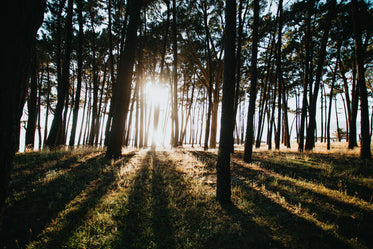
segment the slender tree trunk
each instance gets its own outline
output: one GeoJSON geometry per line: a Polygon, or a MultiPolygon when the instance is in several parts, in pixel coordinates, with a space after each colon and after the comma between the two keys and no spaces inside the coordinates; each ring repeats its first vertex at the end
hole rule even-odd
{"type": "MultiPolygon", "coordinates": [[[[308,0],[308,7],[306,19],[306,23],[305,44],[306,55],[305,62],[305,66],[303,82],[303,95],[300,126],[299,137],[299,141],[298,150],[303,153],[304,147],[304,135],[306,119],[307,111],[308,107],[307,94],[308,88],[311,84],[312,79],[311,78],[311,71],[312,73],[311,66],[312,62],[311,61],[311,38],[312,40],[311,33],[311,18],[313,11],[314,4],[314,0],[308,0]]],[[[312,91],[311,87],[308,91],[312,91]]]]}
{"type": "Polygon", "coordinates": [[[172,110],[173,115],[174,131],[173,143],[173,147],[177,147],[179,143],[179,131],[178,110],[178,100],[177,91],[178,87],[177,66],[178,62],[177,39],[177,11],[176,0],[173,0],[173,20],[172,24],[173,42],[173,73],[172,71],[173,77],[172,79],[173,83],[173,112],[172,110]]]}
{"type": "MultiPolygon", "coordinates": [[[[254,19],[252,29],[252,47],[251,70],[251,74],[250,95],[250,99],[247,120],[247,125],[245,141],[244,161],[248,163],[252,161],[252,152],[254,133],[253,127],[254,121],[255,107],[257,91],[257,83],[258,79],[257,72],[257,64],[258,42],[258,37],[259,15],[259,0],[254,0],[254,19]]],[[[280,0],[280,5],[282,5],[282,0],[280,0]]]]}
{"type": "Polygon", "coordinates": [[[137,31],[140,20],[140,9],[142,4],[142,0],[129,0],[128,2],[130,15],[126,39],[123,52],[120,57],[119,71],[118,74],[116,91],[119,93],[114,96],[113,101],[114,106],[113,113],[113,119],[109,142],[106,154],[107,157],[117,157],[121,156],[121,153],[123,141],[122,136],[125,126],[129,103],[132,77],[137,38],[137,31]]]}
{"type": "Polygon", "coordinates": [[[338,109],[337,106],[337,100],[336,95],[334,99],[335,103],[335,110],[336,118],[337,132],[337,136],[338,142],[341,142],[341,135],[339,123],[338,109]]]}
{"type": "MultiPolygon", "coordinates": [[[[210,148],[216,148],[217,127],[218,114],[219,100],[219,90],[215,90],[215,92],[212,105],[211,116],[211,129],[210,144],[210,148]]],[[[232,136],[233,138],[233,133],[232,136]]]]}
{"type": "Polygon", "coordinates": [[[281,43],[282,37],[282,5],[283,1],[281,0],[279,2],[279,10],[278,27],[279,25],[278,31],[278,35],[276,51],[276,64],[277,68],[276,72],[278,85],[278,104],[277,125],[277,130],[275,142],[275,147],[276,149],[280,149],[281,124],[282,116],[281,112],[282,106],[281,99],[283,88],[283,83],[281,65],[281,47],[282,41],[281,43]]]}
{"type": "Polygon", "coordinates": [[[370,159],[371,155],[370,144],[371,140],[369,132],[369,120],[368,99],[365,79],[364,56],[364,50],[362,44],[361,32],[361,28],[359,20],[359,11],[358,4],[357,0],[352,0],[352,6],[353,26],[355,42],[356,61],[357,71],[357,83],[359,91],[360,98],[361,130],[361,138],[360,159],[370,159]]]}
{"type": "Polygon", "coordinates": [[[38,87],[37,76],[37,68],[36,49],[34,49],[34,53],[33,60],[31,68],[30,92],[28,102],[27,100],[28,113],[28,117],[26,133],[25,142],[25,149],[29,149],[33,150],[34,148],[34,143],[36,126],[37,112],[37,91],[38,87]]]}
{"type": "Polygon", "coordinates": [[[234,86],[235,78],[235,47],[236,25],[236,0],[227,0],[226,2],[225,19],[226,21],[224,47],[224,70],[223,93],[222,108],[221,127],[219,148],[217,166],[217,188],[216,192],[217,198],[220,203],[231,203],[231,181],[230,164],[231,142],[233,134],[234,124],[234,96],[235,84],[234,86]]]}
{"type": "Polygon", "coordinates": [[[78,68],[77,77],[77,84],[73,113],[73,120],[69,144],[70,146],[74,146],[76,133],[76,130],[78,118],[80,103],[80,98],[82,79],[82,67],[83,63],[82,50],[84,34],[83,33],[83,17],[82,13],[83,9],[83,0],[78,0],[78,17],[79,29],[78,38],[77,59],[78,68]]]}
{"type": "Polygon", "coordinates": [[[337,52],[337,56],[336,65],[333,73],[331,87],[329,98],[329,105],[328,114],[327,127],[326,131],[327,133],[327,150],[330,150],[330,126],[331,116],[332,102],[334,86],[336,78],[337,71],[339,62],[340,55],[339,57],[340,47],[340,45],[338,44],[337,52]]]}
{"type": "Polygon", "coordinates": [[[46,143],[46,145],[52,148],[56,147],[56,146],[61,144],[61,138],[64,134],[63,125],[63,120],[62,115],[65,103],[65,101],[68,101],[69,80],[70,60],[72,45],[72,30],[73,8],[73,0],[68,0],[68,8],[66,22],[66,38],[65,54],[62,71],[61,80],[58,84],[58,93],[57,104],[54,117],[50,131],[46,143]]]}
{"type": "MultiPolygon", "coordinates": [[[[332,0],[328,2],[329,6],[326,23],[325,29],[322,38],[320,47],[320,51],[317,66],[316,75],[316,79],[314,85],[314,89],[313,91],[309,109],[309,119],[310,117],[309,124],[307,130],[306,146],[305,147],[306,150],[312,150],[315,145],[315,140],[316,118],[316,107],[319,89],[320,84],[323,70],[324,61],[326,56],[326,52],[327,42],[329,37],[329,33],[332,19],[334,16],[336,1],[332,0]]],[[[310,87],[310,91],[312,90],[310,87]]]]}

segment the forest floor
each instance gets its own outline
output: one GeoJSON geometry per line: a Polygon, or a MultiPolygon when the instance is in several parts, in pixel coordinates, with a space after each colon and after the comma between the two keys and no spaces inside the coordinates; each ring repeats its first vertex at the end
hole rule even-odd
{"type": "Polygon", "coordinates": [[[103,150],[87,148],[46,152],[33,152],[17,154],[12,176],[10,196],[0,233],[0,248],[273,248],[373,248],[373,161],[360,161],[356,152],[348,152],[340,148],[335,148],[330,152],[323,152],[321,147],[313,153],[299,153],[294,150],[269,151],[261,149],[253,151],[253,163],[247,164],[241,159],[243,152],[238,148],[232,159],[232,205],[222,206],[215,200],[216,174],[215,166],[217,158],[216,150],[205,151],[191,148],[145,150],[127,149],[119,160],[105,159],[103,150]]]}

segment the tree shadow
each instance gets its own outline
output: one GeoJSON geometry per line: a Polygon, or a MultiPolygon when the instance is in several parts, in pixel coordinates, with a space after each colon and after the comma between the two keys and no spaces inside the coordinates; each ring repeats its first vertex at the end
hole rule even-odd
{"type": "Polygon", "coordinates": [[[33,241],[37,243],[41,236],[46,236],[50,238],[47,243],[41,242],[44,248],[60,248],[62,243],[71,235],[75,227],[80,226],[84,221],[84,217],[88,212],[92,208],[96,205],[99,200],[106,192],[108,188],[115,179],[116,172],[119,165],[127,162],[135,153],[130,153],[114,164],[110,167],[110,161],[104,158],[102,153],[91,158],[84,162],[79,162],[77,158],[65,161],[63,166],[68,170],[63,174],[59,175],[51,180],[35,189],[31,189],[23,199],[14,203],[11,207],[7,209],[4,218],[2,233],[0,239],[2,245],[12,248],[14,247],[23,248],[29,243],[33,241]],[[55,231],[46,229],[51,226],[61,226],[55,231]],[[62,213],[63,219],[62,223],[56,223],[62,213]],[[79,200],[72,207],[68,205],[73,203],[75,198],[79,200]]]}
{"type": "Polygon", "coordinates": [[[155,151],[148,151],[135,176],[131,190],[129,194],[127,206],[123,208],[118,217],[116,217],[120,224],[120,235],[115,248],[147,248],[151,247],[162,248],[175,248],[175,242],[173,232],[172,223],[170,219],[169,200],[170,197],[167,189],[170,183],[166,176],[171,166],[158,158],[155,151]]]}
{"type": "MultiPolygon", "coordinates": [[[[249,183],[261,183],[258,179],[262,173],[240,165],[241,164],[233,163],[232,172],[232,182],[238,190],[239,198],[238,202],[245,202],[248,210],[242,210],[234,205],[227,208],[232,216],[241,216],[246,212],[251,212],[251,216],[248,221],[255,220],[260,226],[270,228],[267,231],[270,237],[280,241],[284,247],[294,247],[294,245],[304,245],[304,248],[350,248],[350,245],[344,240],[332,232],[327,231],[323,228],[304,218],[291,212],[283,206],[271,199],[257,188],[253,188],[249,183]]],[[[301,199],[297,199],[296,195],[292,195],[285,189],[272,189],[268,187],[269,185],[264,182],[263,185],[266,191],[270,191],[280,196],[286,195],[285,200],[291,204],[301,203],[301,199]]],[[[190,153],[203,161],[208,162],[207,167],[211,167],[210,163],[217,159],[216,155],[208,152],[194,151],[190,153]]],[[[312,211],[316,213],[321,212],[321,208],[314,205],[312,211]]],[[[305,190],[299,187],[297,194],[304,193],[305,190]]],[[[330,201],[326,196],[322,196],[324,203],[330,201]]],[[[288,182],[284,183],[276,183],[291,186],[292,184],[288,182]]],[[[328,212],[325,208],[322,212],[328,212]]],[[[334,218],[338,218],[337,214],[334,218]]],[[[363,234],[360,233],[361,238],[363,234]]]]}
{"type": "MultiPolygon", "coordinates": [[[[281,163],[281,162],[276,163],[271,160],[265,152],[254,152],[253,155],[254,160],[262,163],[260,166],[281,174],[287,174],[291,176],[305,179],[312,181],[321,183],[328,188],[340,191],[345,191],[352,196],[356,195],[368,202],[372,201],[373,195],[373,189],[355,180],[351,175],[360,175],[368,177],[373,175],[372,167],[368,167],[364,161],[350,156],[345,158],[341,156],[338,157],[331,154],[323,154],[317,153],[307,154],[309,161],[303,163],[312,165],[312,164],[316,165],[323,161],[334,166],[327,169],[306,166],[302,165],[302,161],[296,160],[281,163]],[[339,173],[341,167],[346,171],[352,171],[347,175],[339,173]]],[[[288,157],[299,157],[301,154],[294,152],[274,152],[276,156],[284,158],[288,157]]],[[[242,158],[244,153],[237,153],[232,156],[236,158],[242,158]]]]}

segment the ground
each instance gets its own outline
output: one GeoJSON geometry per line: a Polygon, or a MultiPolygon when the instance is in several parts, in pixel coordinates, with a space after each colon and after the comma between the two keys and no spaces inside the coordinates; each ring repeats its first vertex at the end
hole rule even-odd
{"type": "Polygon", "coordinates": [[[356,151],[346,151],[335,146],[333,153],[325,152],[321,146],[313,153],[297,153],[295,149],[278,151],[254,150],[252,164],[243,163],[241,148],[237,148],[232,160],[232,205],[222,206],[215,200],[216,175],[215,168],[217,156],[216,150],[203,151],[197,148],[191,148],[144,150],[126,149],[118,160],[105,159],[103,149],[82,148],[71,151],[35,152],[17,154],[12,176],[10,196],[0,235],[0,248],[274,248],[373,248],[373,162],[359,160],[356,151]]]}

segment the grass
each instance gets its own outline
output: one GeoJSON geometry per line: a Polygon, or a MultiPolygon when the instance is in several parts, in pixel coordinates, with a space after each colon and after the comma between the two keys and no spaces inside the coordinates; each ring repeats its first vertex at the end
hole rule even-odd
{"type": "Polygon", "coordinates": [[[84,148],[72,151],[31,152],[16,155],[9,197],[0,236],[0,248],[290,248],[373,248],[373,164],[369,161],[361,161],[356,154],[335,149],[333,155],[321,151],[300,154],[291,150],[272,151],[254,150],[254,163],[247,164],[242,161],[242,151],[238,150],[232,157],[232,205],[222,206],[215,200],[216,174],[215,168],[217,153],[212,150],[206,152],[196,149],[156,150],[127,150],[119,160],[108,160],[104,158],[104,152],[99,149],[84,148]]]}

